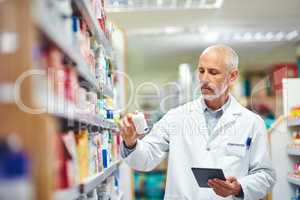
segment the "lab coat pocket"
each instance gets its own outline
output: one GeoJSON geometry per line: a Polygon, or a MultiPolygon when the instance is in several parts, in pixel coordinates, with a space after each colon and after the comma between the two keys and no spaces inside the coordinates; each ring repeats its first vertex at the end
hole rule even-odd
{"type": "Polygon", "coordinates": [[[228,143],[226,146],[226,152],[228,156],[236,156],[240,158],[243,158],[246,154],[246,146],[245,144],[233,143],[228,143]]]}

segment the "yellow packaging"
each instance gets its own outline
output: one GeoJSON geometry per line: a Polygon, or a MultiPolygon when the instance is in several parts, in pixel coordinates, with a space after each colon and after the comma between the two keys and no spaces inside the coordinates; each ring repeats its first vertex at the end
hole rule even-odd
{"type": "Polygon", "coordinates": [[[88,144],[88,130],[86,129],[81,129],[78,134],[75,134],[76,140],[77,158],[77,164],[79,169],[80,181],[83,181],[88,175],[88,157],[89,159],[88,151],[89,153],[88,144]]]}

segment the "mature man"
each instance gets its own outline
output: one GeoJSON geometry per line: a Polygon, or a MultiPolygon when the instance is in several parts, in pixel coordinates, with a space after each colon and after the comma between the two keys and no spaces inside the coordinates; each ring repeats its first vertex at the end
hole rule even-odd
{"type": "Polygon", "coordinates": [[[151,170],[167,157],[168,161],[167,181],[165,195],[165,200],[185,199],[192,200],[244,199],[249,200],[257,200],[263,198],[275,183],[275,173],[272,167],[268,151],[267,135],[263,120],[259,116],[240,105],[234,97],[230,95],[230,88],[239,77],[238,64],[238,56],[232,48],[224,45],[215,45],[205,49],[200,56],[198,68],[199,72],[199,81],[202,97],[170,111],[158,122],[154,126],[150,133],[139,141],[130,113],[120,122],[121,134],[124,141],[121,147],[121,155],[133,169],[145,171],[151,170]],[[203,188],[198,186],[191,170],[192,167],[213,168],[222,168],[226,177],[226,181],[218,179],[212,179],[208,181],[209,188],[203,188]]]}

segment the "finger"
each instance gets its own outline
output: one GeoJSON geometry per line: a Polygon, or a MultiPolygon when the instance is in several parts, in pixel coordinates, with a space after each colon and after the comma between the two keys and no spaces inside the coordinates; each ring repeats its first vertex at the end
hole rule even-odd
{"type": "Polygon", "coordinates": [[[131,124],[128,118],[129,118],[128,114],[124,119],[124,123],[126,127],[130,127],[131,125],[131,124]]]}
{"type": "Polygon", "coordinates": [[[210,185],[216,194],[223,197],[228,196],[229,193],[230,195],[230,191],[220,186],[213,181],[210,181],[209,185],[210,185]]]}
{"type": "Polygon", "coordinates": [[[231,184],[231,183],[218,179],[214,179],[214,181],[215,181],[218,186],[219,184],[219,186],[229,190],[233,190],[234,189],[232,185],[231,184]]]}
{"type": "Polygon", "coordinates": [[[212,187],[213,188],[217,190],[219,190],[225,192],[232,192],[232,189],[230,188],[225,187],[220,184],[216,181],[215,180],[211,180],[210,184],[212,187]]]}
{"type": "Polygon", "coordinates": [[[231,176],[227,176],[229,177],[226,177],[226,181],[233,182],[237,181],[236,177],[231,176]]]}
{"type": "Polygon", "coordinates": [[[225,198],[225,197],[230,196],[228,194],[221,190],[215,189],[213,189],[214,191],[217,195],[225,198]]]}

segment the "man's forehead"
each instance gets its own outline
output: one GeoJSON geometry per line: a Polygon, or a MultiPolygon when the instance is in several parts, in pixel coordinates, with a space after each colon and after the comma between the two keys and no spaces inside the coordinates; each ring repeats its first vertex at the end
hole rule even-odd
{"type": "Polygon", "coordinates": [[[204,53],[200,55],[199,60],[199,64],[201,64],[201,62],[208,63],[214,63],[218,65],[218,66],[226,64],[225,63],[225,57],[223,53],[217,51],[209,50],[211,51],[204,52],[204,53]]]}

